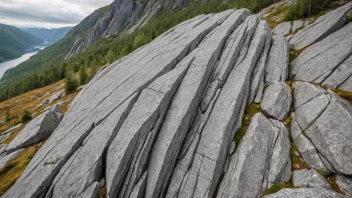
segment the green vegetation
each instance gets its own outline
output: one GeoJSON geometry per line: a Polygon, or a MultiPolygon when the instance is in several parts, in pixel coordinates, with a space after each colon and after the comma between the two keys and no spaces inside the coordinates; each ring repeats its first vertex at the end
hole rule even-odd
{"type": "Polygon", "coordinates": [[[293,185],[291,182],[289,183],[276,184],[267,189],[261,196],[262,197],[266,195],[273,194],[281,190],[281,189],[288,188],[300,188],[298,187],[293,186],[293,185]]]}
{"type": "Polygon", "coordinates": [[[30,59],[16,67],[6,72],[0,88],[0,102],[23,93],[48,85],[65,78],[65,74],[67,69],[73,70],[73,73],[78,72],[83,64],[89,70],[90,68],[89,80],[98,68],[108,62],[113,62],[126,55],[138,48],[148,43],[161,34],[178,24],[184,21],[199,15],[204,14],[220,12],[228,9],[245,7],[256,12],[273,3],[272,0],[230,0],[225,3],[219,0],[213,0],[206,3],[202,3],[198,1],[192,1],[186,8],[174,10],[166,8],[147,22],[144,26],[139,28],[132,33],[128,34],[123,32],[106,38],[102,38],[82,52],[67,59],[63,60],[66,55],[69,51],[74,42],[81,42],[99,19],[107,12],[109,7],[105,7],[97,10],[98,14],[93,14],[88,17],[70,31],[65,38],[41,51],[30,59]]]}
{"type": "Polygon", "coordinates": [[[23,111],[21,118],[21,122],[23,123],[27,123],[26,122],[32,119],[31,113],[27,110],[23,111]]]}
{"type": "Polygon", "coordinates": [[[43,43],[43,41],[36,37],[22,30],[15,27],[3,24],[0,24],[0,63],[11,59],[16,58],[23,54],[33,47],[42,43],[43,43]]]}
{"type": "Polygon", "coordinates": [[[245,135],[250,123],[251,119],[256,113],[263,112],[259,104],[257,104],[251,103],[247,108],[245,112],[245,114],[242,120],[242,124],[241,126],[236,133],[234,140],[237,146],[239,144],[244,136],[245,135]]]}
{"type": "Polygon", "coordinates": [[[4,194],[16,181],[21,175],[27,166],[28,164],[35,154],[40,148],[37,144],[26,148],[20,156],[9,163],[4,167],[0,169],[0,196],[4,194]]]}
{"type": "Polygon", "coordinates": [[[323,0],[325,1],[317,0],[297,0],[295,5],[289,9],[286,13],[285,18],[286,21],[290,21],[310,17],[314,15],[320,16],[327,12],[327,10],[335,8],[339,6],[336,0],[323,0]]]}
{"type": "Polygon", "coordinates": [[[348,15],[347,16],[347,23],[348,23],[352,22],[352,13],[348,15]]]}
{"type": "Polygon", "coordinates": [[[65,76],[65,92],[68,94],[73,92],[77,89],[78,85],[78,83],[74,75],[73,74],[72,70],[67,70],[67,72],[65,76]]]}

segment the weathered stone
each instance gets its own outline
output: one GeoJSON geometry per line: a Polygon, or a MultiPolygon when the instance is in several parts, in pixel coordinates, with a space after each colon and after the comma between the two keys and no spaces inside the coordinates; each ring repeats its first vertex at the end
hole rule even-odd
{"type": "Polygon", "coordinates": [[[262,197],[265,198],[306,198],[310,197],[329,198],[333,197],[338,198],[347,198],[347,197],[334,191],[320,188],[307,188],[291,189],[285,188],[276,193],[262,197]]]}
{"type": "Polygon", "coordinates": [[[295,119],[299,127],[309,139],[316,149],[325,167],[333,172],[348,175],[352,175],[352,163],[350,163],[352,158],[352,146],[350,143],[352,139],[352,105],[345,101],[335,94],[328,92],[308,83],[297,83],[295,85],[295,101],[306,101],[305,103],[299,102],[302,104],[298,107],[295,107],[296,111],[295,115],[295,119]]]}
{"type": "MultiPolygon", "coordinates": [[[[179,25],[166,32],[147,45],[144,46],[126,56],[122,59],[108,66],[92,79],[90,83],[78,94],[72,104],[70,109],[59,126],[37,153],[31,161],[22,175],[10,189],[6,193],[3,197],[15,197],[32,198],[45,194],[55,177],[63,166],[69,167],[68,160],[73,156],[78,155],[80,150],[86,150],[83,148],[79,149],[83,143],[87,143],[91,139],[93,130],[106,121],[110,114],[134,94],[137,94],[157,78],[171,70],[189,53],[193,51],[206,35],[223,22],[226,17],[231,11],[227,11],[217,14],[203,15],[179,25]]],[[[89,179],[95,180],[94,176],[100,176],[94,173],[89,179]]],[[[101,170],[98,165],[92,168],[95,170],[101,170]]],[[[80,174],[77,174],[77,178],[80,178],[80,174]]],[[[115,122],[121,118],[116,118],[115,122]]],[[[97,152],[98,156],[102,153],[97,152]]]]}
{"type": "Polygon", "coordinates": [[[352,178],[350,177],[338,174],[335,175],[336,179],[336,182],[341,190],[347,195],[347,196],[352,197],[352,178]]]}
{"type": "Polygon", "coordinates": [[[300,50],[315,43],[320,41],[329,35],[343,27],[346,23],[347,18],[346,16],[348,12],[352,9],[352,3],[347,4],[318,18],[316,21],[294,35],[292,39],[290,39],[290,43],[296,50],[300,50]]]}
{"type": "Polygon", "coordinates": [[[291,134],[292,138],[296,145],[305,163],[311,168],[316,168],[324,171],[328,171],[328,170],[324,165],[320,158],[316,149],[309,139],[306,137],[295,120],[294,118],[291,122],[291,134]]]}
{"type": "Polygon", "coordinates": [[[49,138],[61,121],[63,115],[59,112],[62,112],[60,107],[56,106],[55,106],[49,111],[47,111],[42,114],[34,119],[29,123],[26,126],[10,143],[7,148],[7,153],[10,153],[21,148],[24,148],[33,144],[40,142],[49,138]]]}
{"type": "Polygon", "coordinates": [[[6,149],[8,145],[6,144],[1,144],[0,147],[0,155],[6,152],[6,149]]]}
{"type": "Polygon", "coordinates": [[[268,60],[266,68],[265,77],[265,82],[267,83],[271,83],[276,81],[285,82],[288,77],[289,54],[289,47],[287,42],[283,36],[278,35],[274,35],[272,39],[272,45],[268,56],[268,60]]]}
{"type": "Polygon", "coordinates": [[[262,101],[260,105],[263,110],[265,114],[278,120],[282,120],[286,117],[290,110],[292,102],[292,99],[291,90],[289,86],[282,82],[276,82],[269,85],[270,86],[265,89],[264,95],[262,101]]]}
{"type": "MultiPolygon", "coordinates": [[[[242,108],[246,104],[249,93],[249,87],[251,75],[258,60],[265,43],[265,38],[270,32],[269,26],[265,21],[260,21],[257,27],[253,25],[256,30],[253,36],[248,35],[245,42],[248,46],[244,45],[242,49],[243,54],[240,55],[224,86],[221,91],[208,120],[201,134],[201,138],[194,158],[198,160],[193,162],[188,171],[188,178],[183,180],[182,186],[179,192],[180,197],[187,194],[195,196],[204,196],[211,197],[215,191],[217,183],[223,171],[222,169],[226,159],[231,142],[238,128],[234,127],[236,120],[242,118],[243,113],[242,108]],[[218,130],[218,134],[213,132],[218,130]]],[[[245,23],[256,23],[257,19],[251,18],[245,23]]]]}
{"type": "Polygon", "coordinates": [[[49,103],[49,99],[47,98],[43,100],[40,105],[37,106],[37,108],[39,108],[49,103]]]}
{"type": "Polygon", "coordinates": [[[99,186],[99,182],[95,182],[89,186],[85,191],[78,196],[78,198],[96,198],[98,196],[99,186]]]}
{"type": "Polygon", "coordinates": [[[231,160],[229,168],[225,175],[223,180],[220,185],[217,197],[258,197],[269,187],[273,184],[281,183],[290,179],[291,171],[291,166],[289,154],[290,147],[287,130],[283,124],[275,120],[269,121],[262,114],[258,113],[253,116],[253,117],[246,133],[231,160]]]}
{"type": "Polygon", "coordinates": [[[299,187],[303,187],[308,188],[306,187],[313,188],[324,188],[329,190],[333,190],[331,186],[322,175],[321,175],[316,171],[313,169],[309,170],[307,169],[303,169],[301,170],[297,170],[293,172],[293,185],[299,187]]]}
{"type": "MultiPolygon", "coordinates": [[[[133,169],[135,164],[128,165],[132,161],[133,157],[138,158],[148,134],[155,128],[159,128],[161,126],[155,125],[158,119],[164,119],[165,115],[173,97],[178,87],[192,62],[189,62],[184,65],[181,63],[173,70],[155,80],[147,89],[143,90],[118,133],[114,139],[108,150],[106,163],[107,165],[106,172],[107,190],[110,197],[114,197],[118,194],[118,190],[122,188],[124,178],[130,165],[133,169]]],[[[131,186],[135,185],[142,175],[143,172],[138,173],[135,178],[125,184],[127,185],[131,182],[131,186]]],[[[131,192],[125,192],[127,197],[128,197],[131,192]]],[[[129,180],[128,175],[125,180],[129,180]]]]}
{"type": "Polygon", "coordinates": [[[49,99],[48,103],[51,103],[59,99],[65,94],[65,90],[64,89],[59,91],[58,91],[53,94],[49,99]]]}
{"type": "Polygon", "coordinates": [[[273,34],[278,35],[284,36],[291,33],[292,27],[292,22],[284,22],[279,24],[278,24],[273,31],[273,34]]]}
{"type": "Polygon", "coordinates": [[[7,165],[7,164],[21,155],[21,154],[24,150],[25,149],[21,149],[19,150],[18,150],[12,153],[6,155],[0,159],[0,169],[1,169],[7,165]]]}
{"type": "Polygon", "coordinates": [[[149,197],[164,196],[166,193],[168,182],[172,174],[172,170],[176,162],[177,157],[188,129],[191,124],[191,120],[197,109],[197,104],[201,101],[202,94],[205,90],[207,82],[209,79],[217,61],[220,57],[221,51],[225,44],[226,40],[234,29],[240,24],[249,13],[248,10],[241,9],[230,14],[223,23],[213,30],[195,50],[195,54],[191,54],[185,59],[193,58],[193,62],[176,93],[168,111],[153,148],[150,159],[145,197],[149,197]]]}
{"type": "Polygon", "coordinates": [[[144,197],[145,189],[146,182],[147,172],[145,172],[142,177],[141,177],[139,182],[135,185],[129,197],[132,198],[142,198],[144,197]]]}
{"type": "Polygon", "coordinates": [[[352,71],[350,69],[352,65],[351,61],[352,47],[352,42],[350,38],[350,33],[352,30],[352,24],[350,23],[338,31],[325,38],[325,39],[313,45],[307,49],[302,53],[293,61],[291,65],[292,69],[290,75],[296,80],[300,80],[319,83],[329,86],[332,88],[339,88],[350,76],[352,71]]]}
{"type": "Polygon", "coordinates": [[[297,30],[303,27],[304,25],[304,21],[298,20],[294,21],[293,20],[292,30],[291,28],[291,33],[295,33],[296,31],[297,30]]]}

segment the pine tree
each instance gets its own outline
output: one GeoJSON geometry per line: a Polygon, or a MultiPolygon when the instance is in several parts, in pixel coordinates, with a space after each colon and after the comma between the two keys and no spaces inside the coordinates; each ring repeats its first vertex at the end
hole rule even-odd
{"type": "Polygon", "coordinates": [[[68,68],[65,75],[65,91],[66,93],[70,93],[76,90],[78,86],[77,80],[76,79],[73,75],[73,71],[72,70],[68,68]]]}
{"type": "Polygon", "coordinates": [[[87,83],[88,77],[87,70],[85,66],[86,65],[82,65],[80,68],[79,73],[80,81],[80,85],[83,85],[87,83]]]}

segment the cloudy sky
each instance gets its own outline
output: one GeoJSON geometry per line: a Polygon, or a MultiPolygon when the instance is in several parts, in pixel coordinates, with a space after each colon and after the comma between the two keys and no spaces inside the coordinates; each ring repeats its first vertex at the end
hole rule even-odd
{"type": "Polygon", "coordinates": [[[69,26],[73,26],[79,23],[83,19],[90,14],[95,10],[106,5],[110,4],[113,0],[0,0],[0,23],[2,23],[19,27],[40,27],[51,28],[69,26]]]}

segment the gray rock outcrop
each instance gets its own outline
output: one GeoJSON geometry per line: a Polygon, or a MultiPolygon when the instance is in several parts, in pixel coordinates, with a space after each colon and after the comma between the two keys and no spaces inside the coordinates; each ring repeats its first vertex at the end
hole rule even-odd
{"type": "Polygon", "coordinates": [[[293,185],[298,187],[313,188],[324,188],[329,190],[333,190],[331,186],[323,176],[319,174],[316,170],[312,169],[311,170],[305,169],[301,169],[303,170],[299,170],[293,171],[293,185]]]}
{"type": "Polygon", "coordinates": [[[283,189],[276,193],[262,197],[265,198],[306,198],[310,197],[329,198],[333,197],[338,198],[348,198],[344,195],[331,190],[328,190],[320,188],[300,188],[298,189],[283,189]]]}
{"type": "Polygon", "coordinates": [[[278,120],[283,120],[288,114],[290,110],[292,102],[292,99],[291,90],[289,86],[282,82],[275,82],[268,86],[265,90],[264,95],[262,101],[260,105],[264,112],[267,116],[272,117],[278,120]]]}
{"type": "Polygon", "coordinates": [[[352,7],[352,3],[350,2],[345,5],[326,14],[320,17],[313,23],[309,25],[299,32],[293,36],[290,40],[290,44],[295,50],[300,50],[322,40],[323,39],[341,28],[346,24],[347,20],[347,14],[351,11],[352,7]]]}
{"type": "Polygon", "coordinates": [[[18,125],[12,127],[0,134],[0,145],[4,143],[8,138],[22,126],[22,124],[18,124],[18,125]]]}
{"type": "Polygon", "coordinates": [[[303,27],[304,27],[304,21],[298,20],[294,21],[293,22],[291,32],[292,33],[294,33],[299,29],[303,27]]]}
{"type": "Polygon", "coordinates": [[[319,88],[309,83],[303,82],[296,82],[294,95],[295,113],[294,119],[297,124],[292,135],[295,142],[299,141],[305,141],[301,143],[299,142],[297,144],[298,149],[303,152],[301,153],[304,159],[309,158],[306,162],[310,167],[315,167],[323,165],[331,172],[347,175],[352,175],[352,163],[351,165],[352,153],[349,151],[352,150],[352,146],[350,142],[352,141],[352,122],[352,105],[338,96],[321,88],[319,88]],[[316,150],[311,147],[313,145],[316,150]],[[301,136],[300,139],[296,137],[301,136]]]}
{"type": "Polygon", "coordinates": [[[292,22],[285,22],[278,24],[273,31],[273,34],[284,36],[291,33],[292,27],[292,22]]]}
{"type": "MultiPolygon", "coordinates": [[[[236,132],[240,127],[246,106],[253,100],[260,101],[264,92],[265,75],[271,46],[271,31],[268,23],[259,20],[245,9],[227,11],[217,14],[201,15],[182,23],[161,35],[153,41],[115,62],[104,67],[76,97],[64,119],[31,161],[21,177],[17,181],[6,193],[3,197],[17,197],[32,198],[40,196],[49,198],[89,196],[95,194],[97,187],[96,183],[105,179],[108,197],[210,197],[214,195],[222,173],[233,169],[230,165],[229,155],[235,155],[236,146],[233,142],[236,132]]],[[[271,127],[267,135],[270,147],[265,155],[272,161],[264,167],[266,181],[262,184],[265,189],[273,184],[289,180],[291,173],[289,154],[290,144],[285,126],[277,120],[264,120],[271,127]]],[[[280,52],[272,52],[272,57],[280,52]]]]}
{"type": "Polygon", "coordinates": [[[341,190],[342,190],[347,196],[352,197],[352,178],[347,176],[339,175],[341,174],[337,174],[335,176],[336,178],[336,182],[341,190]]]}
{"type": "Polygon", "coordinates": [[[288,77],[289,57],[289,46],[286,40],[283,36],[278,35],[274,35],[272,40],[272,44],[268,57],[265,75],[265,81],[266,83],[270,83],[278,81],[281,82],[285,82],[288,77]]]}
{"type": "Polygon", "coordinates": [[[350,91],[352,90],[352,77],[351,79],[352,71],[352,41],[350,37],[350,33],[352,30],[352,25],[350,22],[348,25],[308,48],[293,61],[291,65],[292,70],[290,75],[296,80],[299,80],[320,83],[331,88],[338,88],[350,91]]]}
{"type": "Polygon", "coordinates": [[[61,108],[57,105],[56,105],[51,108],[51,110],[45,112],[41,115],[37,117],[27,124],[25,128],[11,141],[7,147],[6,153],[10,153],[21,148],[24,148],[31,145],[42,141],[48,138],[56,128],[59,124],[62,119],[63,115],[61,108]]]}
{"type": "Polygon", "coordinates": [[[266,119],[262,114],[258,113],[253,116],[248,129],[246,133],[234,154],[231,158],[229,168],[224,177],[220,185],[217,197],[258,197],[269,187],[274,184],[281,184],[281,183],[289,180],[291,176],[291,162],[289,154],[291,145],[289,139],[287,130],[283,124],[278,121],[266,119]]]}

